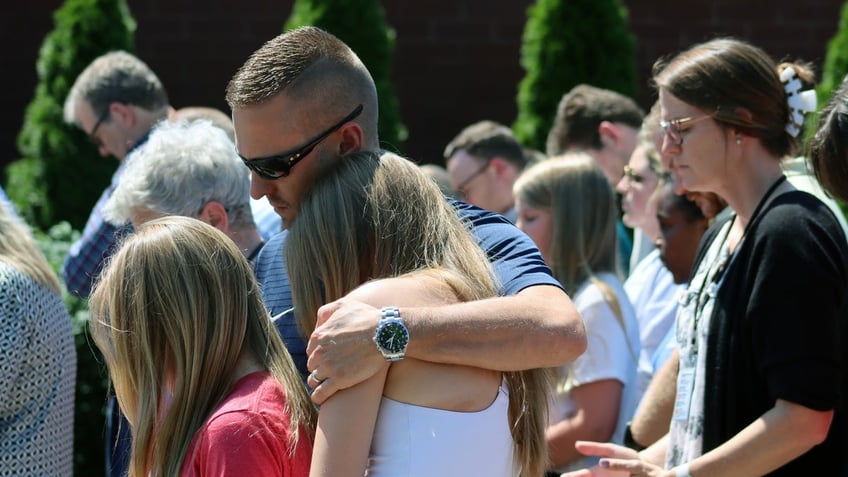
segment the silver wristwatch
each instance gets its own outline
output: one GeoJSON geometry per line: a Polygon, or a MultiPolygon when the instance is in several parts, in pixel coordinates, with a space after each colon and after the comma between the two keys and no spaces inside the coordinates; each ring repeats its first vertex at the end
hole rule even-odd
{"type": "Polygon", "coordinates": [[[384,307],[381,311],[381,319],[377,326],[373,340],[378,349],[386,360],[390,362],[398,361],[404,358],[409,340],[409,332],[403,320],[397,307],[384,307]]]}

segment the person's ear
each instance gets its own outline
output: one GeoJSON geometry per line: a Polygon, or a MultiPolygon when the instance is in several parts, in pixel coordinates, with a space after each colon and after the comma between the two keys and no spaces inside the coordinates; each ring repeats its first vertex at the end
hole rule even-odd
{"type": "Polygon", "coordinates": [[[499,178],[507,169],[508,165],[505,160],[499,157],[494,157],[489,160],[489,167],[493,169],[499,178]]]}
{"type": "Polygon", "coordinates": [[[339,131],[341,138],[338,147],[338,154],[340,157],[350,153],[362,150],[363,146],[364,134],[358,123],[350,122],[341,127],[339,131]]]}
{"type": "Polygon", "coordinates": [[[227,212],[223,205],[219,202],[215,201],[211,201],[204,205],[198,217],[198,219],[220,230],[225,233],[227,233],[229,228],[229,220],[227,212]]]}
{"type": "Polygon", "coordinates": [[[607,121],[602,121],[598,127],[598,132],[602,148],[613,147],[620,141],[620,132],[614,123],[607,121]]]}
{"type": "Polygon", "coordinates": [[[117,102],[112,102],[109,106],[110,114],[113,121],[119,121],[124,127],[126,130],[132,128],[137,120],[135,112],[129,105],[117,102]]]}
{"type": "MultiPolygon", "coordinates": [[[[749,109],[742,107],[737,107],[734,111],[735,115],[740,119],[750,124],[753,120],[753,115],[749,109]]],[[[731,128],[731,131],[736,142],[740,144],[742,140],[746,135],[744,132],[736,128],[731,128]]]]}

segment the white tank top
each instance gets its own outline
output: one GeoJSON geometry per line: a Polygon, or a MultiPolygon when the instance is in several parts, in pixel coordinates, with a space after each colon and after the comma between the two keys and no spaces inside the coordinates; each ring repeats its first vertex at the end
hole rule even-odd
{"type": "Polygon", "coordinates": [[[513,477],[519,474],[514,458],[514,445],[510,431],[508,416],[508,394],[502,383],[494,402],[487,408],[477,412],[458,412],[424,407],[403,403],[382,397],[372,442],[366,476],[373,477],[452,477],[466,477],[476,475],[491,477],[513,477]]]}

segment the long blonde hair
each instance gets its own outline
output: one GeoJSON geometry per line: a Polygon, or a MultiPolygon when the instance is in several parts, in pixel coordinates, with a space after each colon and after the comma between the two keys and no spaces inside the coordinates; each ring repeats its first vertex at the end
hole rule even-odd
{"type": "Polygon", "coordinates": [[[146,223],[127,239],[102,273],[90,298],[92,336],[105,357],[118,401],[133,430],[129,475],[134,477],[178,475],[194,435],[229,391],[233,383],[234,368],[242,351],[247,349],[284,387],[291,434],[290,448],[292,453],[299,439],[312,439],[317,413],[308,396],[291,359],[268,316],[250,266],[235,244],[220,231],[200,221],[185,217],[171,216],[146,223]],[[173,396],[166,408],[161,400],[169,391],[173,396]]]}
{"type": "Polygon", "coordinates": [[[555,157],[539,163],[524,172],[514,184],[515,195],[522,203],[534,208],[550,210],[553,220],[553,227],[549,265],[555,277],[571,293],[575,293],[581,284],[602,272],[617,273],[617,251],[616,218],[618,214],[614,192],[600,168],[591,156],[581,151],[555,157]]]}
{"type": "MultiPolygon", "coordinates": [[[[306,337],[314,328],[317,309],[325,302],[340,298],[367,280],[399,276],[423,270],[451,285],[460,300],[467,301],[496,296],[496,279],[488,259],[434,183],[412,162],[391,153],[360,152],[344,157],[336,167],[319,180],[301,206],[296,219],[290,228],[286,244],[287,267],[293,287],[293,299],[298,320],[306,337]]],[[[546,369],[505,373],[510,396],[509,413],[513,439],[516,444],[516,460],[521,464],[522,476],[538,476],[543,472],[547,452],[544,435],[550,378],[546,369]]]]}
{"type": "MultiPolygon", "coordinates": [[[[620,274],[617,268],[618,257],[616,222],[618,211],[614,192],[601,168],[591,156],[583,152],[573,152],[554,157],[536,164],[521,175],[514,185],[515,197],[529,207],[550,210],[553,222],[549,265],[555,278],[571,293],[576,293],[583,284],[589,282],[596,285],[621,325],[625,329],[622,307],[611,285],[598,277],[600,273],[620,274]]],[[[630,354],[639,359],[632,348],[630,354]]],[[[560,376],[562,387],[565,376],[560,376]]]]}
{"type": "Polygon", "coordinates": [[[20,219],[14,216],[8,204],[0,201],[0,261],[4,262],[30,277],[38,283],[57,294],[61,294],[59,282],[55,274],[48,263],[43,253],[35,241],[29,229],[20,219]]]}

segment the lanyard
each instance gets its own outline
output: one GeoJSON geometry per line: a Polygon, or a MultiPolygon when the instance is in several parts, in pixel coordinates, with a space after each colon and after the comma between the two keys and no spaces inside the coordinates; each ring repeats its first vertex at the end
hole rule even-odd
{"type": "Polygon", "coordinates": [[[698,354],[697,338],[698,334],[698,326],[703,310],[706,305],[706,300],[702,301],[703,294],[705,285],[709,282],[710,288],[707,294],[715,297],[724,273],[735,257],[737,252],[741,247],[754,221],[761,212],[772,195],[781,184],[787,180],[786,176],[782,174],[769,188],[755,208],[733,253],[728,252],[727,242],[737,215],[735,214],[723,238],[712,266],[707,271],[707,275],[712,274],[711,278],[705,276],[700,286],[693,312],[693,331],[690,344],[694,355],[698,354]]]}

